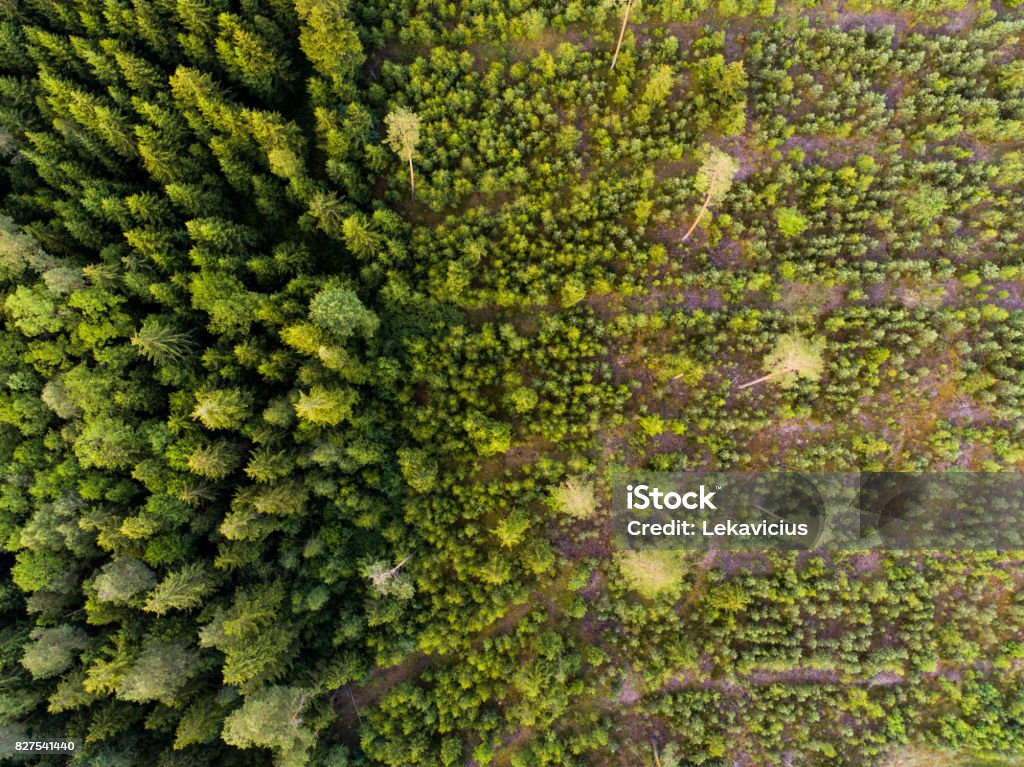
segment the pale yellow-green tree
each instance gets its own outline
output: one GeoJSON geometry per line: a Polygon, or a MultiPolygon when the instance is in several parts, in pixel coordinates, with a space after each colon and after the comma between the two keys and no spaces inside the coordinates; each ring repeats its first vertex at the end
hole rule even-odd
{"type": "Polygon", "coordinates": [[[398,107],[385,117],[387,132],[386,142],[392,150],[408,163],[410,179],[411,193],[415,197],[415,178],[413,161],[417,144],[419,143],[421,122],[420,117],[415,113],[405,107],[398,107]]]}
{"type": "Polygon", "coordinates": [[[666,64],[660,66],[654,70],[645,88],[642,98],[643,102],[649,104],[658,104],[662,102],[671,94],[674,83],[674,74],[671,66],[666,64]]]}
{"type": "Polygon", "coordinates": [[[761,377],[741,385],[737,388],[743,389],[765,381],[777,379],[784,388],[793,385],[799,377],[815,381],[820,379],[824,365],[823,359],[824,339],[819,337],[809,339],[797,334],[786,334],[780,336],[772,350],[764,359],[763,367],[768,373],[761,377]]]}
{"type": "Polygon", "coordinates": [[[551,492],[551,502],[555,509],[572,517],[580,519],[586,519],[592,517],[596,508],[596,500],[593,484],[579,477],[570,477],[560,486],[551,492]]]}
{"type": "Polygon", "coordinates": [[[705,155],[697,175],[697,188],[705,191],[705,198],[701,208],[696,218],[682,239],[683,243],[687,240],[695,229],[711,205],[721,202],[731,187],[734,179],[739,170],[739,165],[732,157],[716,147],[710,147],[706,150],[705,155]]]}

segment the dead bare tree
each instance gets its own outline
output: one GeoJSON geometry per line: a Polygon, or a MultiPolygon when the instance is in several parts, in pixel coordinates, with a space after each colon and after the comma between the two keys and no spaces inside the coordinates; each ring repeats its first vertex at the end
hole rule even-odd
{"type": "Polygon", "coordinates": [[[706,150],[704,159],[698,172],[698,185],[706,186],[706,195],[701,208],[696,218],[682,239],[684,243],[693,232],[707,211],[711,204],[720,202],[724,198],[731,186],[734,178],[739,170],[739,166],[733,158],[718,148],[711,147],[706,150]]]}
{"type": "Polygon", "coordinates": [[[624,14],[621,28],[611,64],[610,69],[613,71],[616,65],[622,43],[627,29],[629,17],[634,0],[626,0],[624,14]]]}
{"type": "Polygon", "coordinates": [[[765,375],[736,387],[742,389],[789,374],[793,379],[800,377],[816,380],[820,379],[823,369],[822,355],[824,347],[824,341],[820,339],[807,339],[797,334],[787,334],[779,337],[774,348],[764,359],[764,369],[770,371],[765,375]]]}

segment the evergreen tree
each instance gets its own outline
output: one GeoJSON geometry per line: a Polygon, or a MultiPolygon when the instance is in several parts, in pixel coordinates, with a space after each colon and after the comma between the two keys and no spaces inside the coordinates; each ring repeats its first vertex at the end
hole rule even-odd
{"type": "Polygon", "coordinates": [[[129,557],[119,557],[102,568],[94,583],[97,596],[102,601],[117,604],[126,604],[136,596],[152,587],[155,582],[155,575],[142,561],[129,557]]]}
{"type": "Polygon", "coordinates": [[[173,610],[187,610],[199,607],[203,604],[204,598],[210,594],[213,588],[213,579],[201,562],[194,562],[168,574],[148,593],[145,603],[145,610],[161,615],[173,610]]]}
{"type": "Polygon", "coordinates": [[[196,404],[191,414],[193,418],[200,421],[203,425],[212,430],[220,430],[237,429],[248,416],[250,411],[249,404],[249,397],[243,392],[233,389],[214,389],[198,393],[195,398],[196,404]]]}
{"type": "Polygon", "coordinates": [[[32,644],[26,645],[21,663],[37,679],[52,677],[66,671],[73,663],[76,655],[90,646],[89,638],[83,630],[76,626],[64,624],[56,627],[37,629],[32,636],[32,644]]]}
{"type": "Polygon", "coordinates": [[[302,711],[310,696],[310,692],[301,688],[278,686],[272,686],[248,697],[243,705],[225,719],[222,737],[226,743],[242,748],[261,747],[274,749],[281,767],[300,767],[308,762],[307,753],[313,745],[313,734],[302,727],[302,711]]]}

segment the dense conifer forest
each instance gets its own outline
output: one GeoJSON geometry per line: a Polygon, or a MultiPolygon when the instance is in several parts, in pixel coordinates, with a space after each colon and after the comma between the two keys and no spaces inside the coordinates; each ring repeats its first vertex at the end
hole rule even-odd
{"type": "Polygon", "coordinates": [[[609,482],[613,469],[1012,471],[1024,467],[1024,12],[1007,0],[8,0],[0,15],[0,739],[76,738],[76,753],[21,761],[96,766],[685,767],[1012,765],[1024,750],[1024,559],[1019,552],[618,552],[609,540],[609,482]]]}

